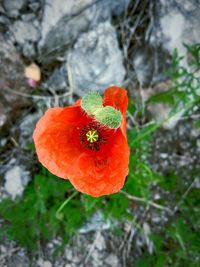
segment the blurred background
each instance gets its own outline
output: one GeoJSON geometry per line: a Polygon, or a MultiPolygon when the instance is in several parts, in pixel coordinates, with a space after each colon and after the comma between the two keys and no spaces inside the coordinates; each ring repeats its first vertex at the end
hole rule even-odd
{"type": "Polygon", "coordinates": [[[186,267],[200,267],[200,100],[200,0],[25,0],[0,0],[0,267],[85,267],[186,267]],[[96,90],[103,94],[104,89],[111,85],[127,88],[129,99],[129,105],[127,113],[127,130],[129,146],[131,150],[129,173],[123,190],[116,194],[110,196],[95,198],[79,193],[75,196],[74,189],[68,181],[64,181],[51,174],[40,165],[35,152],[32,135],[36,122],[49,107],[70,105],[89,91],[96,90]],[[65,200],[70,200],[57,217],[56,212],[65,200]]]}

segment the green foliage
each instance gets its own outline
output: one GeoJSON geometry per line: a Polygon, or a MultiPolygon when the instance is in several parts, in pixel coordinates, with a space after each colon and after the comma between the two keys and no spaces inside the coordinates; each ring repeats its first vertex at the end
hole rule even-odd
{"type": "MultiPolygon", "coordinates": [[[[149,176],[150,184],[153,182],[170,194],[170,201],[179,206],[178,211],[175,211],[169,221],[161,231],[150,235],[154,245],[154,254],[150,256],[147,252],[140,257],[133,266],[140,267],[185,267],[190,266],[195,267],[199,267],[200,257],[200,210],[199,206],[200,200],[200,191],[196,188],[190,188],[190,192],[184,180],[183,180],[172,172],[167,173],[164,178],[149,171],[149,176]]],[[[168,105],[172,108],[168,118],[172,115],[181,110],[187,115],[198,109],[200,100],[199,96],[200,84],[200,80],[197,75],[200,65],[200,45],[198,44],[190,47],[186,46],[191,57],[190,66],[192,70],[187,69],[181,65],[183,58],[179,56],[176,49],[174,52],[171,69],[167,72],[172,81],[172,85],[168,91],[160,93],[151,97],[146,104],[153,103],[163,103],[168,105]]],[[[144,149],[145,142],[160,125],[153,123],[145,127],[141,127],[137,130],[133,129],[131,133],[130,144],[133,147],[135,152],[138,147],[138,140],[140,144],[140,149],[144,149]]],[[[142,168],[137,176],[137,169],[129,175],[135,177],[136,189],[133,189],[135,196],[139,191],[139,195],[145,197],[137,183],[144,177],[144,168],[142,168]]],[[[136,155],[131,155],[132,164],[131,165],[135,163],[138,168],[138,159],[136,155]]],[[[196,174],[195,170],[189,179],[194,180],[199,172],[199,167],[196,174]]],[[[149,189],[149,183],[147,182],[142,186],[149,189]]],[[[144,156],[144,152],[142,152],[139,161],[141,165],[141,160],[144,156]]],[[[198,128],[200,124],[198,120],[194,125],[198,128]]],[[[162,204],[167,205],[162,199],[162,204]]]]}
{"type": "Polygon", "coordinates": [[[172,84],[169,90],[154,95],[148,99],[147,104],[152,103],[163,103],[168,105],[171,109],[171,115],[179,111],[179,110],[183,110],[185,113],[194,109],[200,102],[200,97],[199,93],[200,87],[200,78],[198,73],[200,64],[200,44],[195,44],[197,45],[189,46],[185,45],[186,49],[187,47],[188,57],[190,60],[189,65],[190,69],[185,66],[183,57],[179,56],[177,48],[175,49],[173,55],[170,69],[167,70],[166,73],[172,82],[172,84]]]}
{"type": "Polygon", "coordinates": [[[59,221],[55,216],[57,210],[64,199],[68,197],[70,193],[73,190],[71,184],[67,181],[59,179],[42,168],[41,173],[35,176],[33,180],[30,182],[25,191],[22,199],[18,199],[15,201],[8,199],[3,200],[0,204],[0,217],[4,218],[5,221],[0,236],[3,237],[5,233],[11,239],[18,241],[21,245],[33,250],[37,247],[40,242],[44,242],[53,238],[57,235],[63,236],[66,238],[70,236],[82,223],[85,219],[85,215],[81,211],[81,207],[77,199],[71,199],[70,204],[63,209],[64,216],[62,221],[59,221]]]}

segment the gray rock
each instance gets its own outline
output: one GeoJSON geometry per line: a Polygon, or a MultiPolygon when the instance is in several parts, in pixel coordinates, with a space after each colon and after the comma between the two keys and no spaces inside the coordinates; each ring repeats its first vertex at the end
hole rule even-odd
{"type": "Polygon", "coordinates": [[[133,64],[137,79],[141,87],[143,87],[148,86],[151,82],[153,77],[154,69],[154,53],[153,48],[149,47],[151,46],[146,45],[146,46],[139,47],[134,55],[133,60],[133,64]]]}
{"type": "Polygon", "coordinates": [[[20,135],[19,142],[21,147],[25,147],[26,145],[31,143],[33,141],[32,138],[33,131],[37,122],[41,116],[43,114],[39,112],[36,113],[30,114],[29,114],[23,118],[19,126],[20,131],[20,135]]]}
{"type": "Polygon", "coordinates": [[[122,55],[118,45],[116,34],[114,27],[109,22],[105,22],[98,25],[97,29],[87,32],[89,33],[82,34],[75,45],[73,50],[68,56],[68,61],[71,68],[71,72],[74,84],[74,89],[77,94],[81,96],[89,90],[96,90],[103,91],[104,88],[110,85],[114,85],[121,86],[123,82],[125,74],[125,70],[122,61],[122,55]]]}
{"type": "Polygon", "coordinates": [[[105,248],[106,250],[106,244],[104,236],[100,233],[102,232],[100,232],[97,237],[96,244],[96,248],[100,251],[104,250],[105,248]]]}
{"type": "Polygon", "coordinates": [[[115,267],[119,267],[119,261],[118,257],[114,254],[111,254],[106,258],[105,263],[108,264],[110,266],[115,267]]]}
{"type": "Polygon", "coordinates": [[[13,167],[5,173],[5,188],[6,192],[10,195],[13,200],[18,196],[21,196],[30,178],[30,174],[27,170],[26,172],[23,167],[19,166],[15,166],[13,167]]]}
{"type": "Polygon", "coordinates": [[[55,60],[56,55],[61,53],[64,48],[64,52],[68,46],[73,44],[75,40],[81,32],[86,31],[90,24],[93,20],[95,15],[95,9],[91,6],[95,0],[81,0],[75,1],[67,0],[56,0],[58,1],[47,0],[44,11],[42,25],[42,38],[39,44],[39,50],[42,52],[40,57],[43,63],[49,63],[51,60],[55,60]],[[90,6],[90,8],[86,8],[90,6]]]}
{"type": "MultiPolygon", "coordinates": [[[[155,10],[153,21],[154,21],[149,30],[150,34],[150,43],[156,47],[162,46],[165,49],[172,54],[174,48],[178,48],[180,54],[185,55],[186,53],[186,48],[184,47],[184,43],[189,44],[194,44],[199,42],[200,36],[199,19],[200,9],[199,0],[193,0],[190,1],[186,0],[177,0],[169,1],[160,0],[156,1],[155,10]]],[[[186,58],[184,64],[187,65],[186,58]]]]}
{"type": "Polygon", "coordinates": [[[6,32],[6,31],[8,28],[8,26],[10,23],[9,19],[4,15],[0,15],[0,32],[6,32]]]}
{"type": "Polygon", "coordinates": [[[23,21],[28,22],[33,21],[35,18],[35,14],[33,13],[29,13],[31,14],[25,14],[21,16],[21,17],[23,21]]]}
{"type": "Polygon", "coordinates": [[[64,64],[59,67],[60,68],[56,68],[50,77],[47,81],[46,83],[46,87],[51,90],[58,92],[66,92],[67,90],[67,72],[66,67],[64,64]]]}
{"type": "Polygon", "coordinates": [[[0,129],[4,126],[8,118],[7,113],[7,112],[4,107],[3,103],[0,102],[0,129]]]}
{"type": "Polygon", "coordinates": [[[29,3],[29,5],[28,5],[30,9],[34,12],[37,12],[39,10],[40,6],[40,2],[31,2],[33,3],[29,3]]]}
{"type": "Polygon", "coordinates": [[[26,5],[27,1],[28,0],[19,0],[15,1],[11,0],[4,0],[3,3],[3,5],[5,9],[7,15],[13,18],[14,18],[18,17],[19,13],[20,10],[26,5]]]}
{"type": "Polygon", "coordinates": [[[38,28],[34,26],[35,25],[31,22],[21,21],[16,21],[11,29],[15,38],[16,42],[17,42],[21,45],[22,45],[26,42],[29,41],[33,42],[37,42],[39,40],[40,36],[40,32],[38,28]]]}
{"type": "Polygon", "coordinates": [[[133,55],[133,61],[132,59],[135,75],[139,83],[142,88],[149,87],[149,85],[156,84],[159,82],[166,80],[166,75],[164,71],[168,68],[171,63],[169,54],[166,51],[159,47],[152,47],[148,42],[144,42],[141,46],[136,47],[136,48],[133,55]]]}
{"type": "Polygon", "coordinates": [[[34,43],[30,42],[25,42],[23,45],[22,51],[23,55],[27,57],[28,58],[32,58],[36,56],[36,51],[34,43]]]}
{"type": "MultiPolygon", "coordinates": [[[[102,265],[102,256],[101,252],[97,251],[99,250],[94,249],[91,255],[91,261],[90,259],[91,264],[87,265],[90,266],[97,267],[104,266],[106,265],[102,265]]],[[[81,267],[83,267],[82,265],[81,267]]]]}
{"type": "Polygon", "coordinates": [[[68,261],[72,261],[73,259],[73,253],[72,248],[71,250],[68,246],[65,250],[65,256],[68,261]]]}
{"type": "Polygon", "coordinates": [[[37,262],[37,265],[40,267],[52,267],[52,263],[50,261],[46,261],[41,258],[39,258],[37,262]]]}
{"type": "Polygon", "coordinates": [[[105,221],[102,214],[103,213],[97,212],[93,214],[93,215],[85,225],[79,229],[79,233],[84,234],[93,231],[98,231],[109,229],[111,225],[111,222],[109,221],[105,221]]]}
{"type": "Polygon", "coordinates": [[[126,9],[127,11],[128,6],[130,2],[130,0],[121,0],[115,1],[111,0],[107,0],[105,1],[104,1],[107,5],[111,11],[111,13],[118,16],[122,14],[126,9]]]}
{"type": "MultiPolygon", "coordinates": [[[[1,87],[0,94],[0,131],[2,126],[6,132],[6,128],[10,133],[10,129],[12,125],[11,122],[15,122],[21,111],[24,107],[30,104],[30,100],[29,100],[18,95],[18,93],[23,92],[27,92],[28,94],[28,89],[24,75],[24,65],[12,43],[4,39],[2,35],[0,35],[0,74],[1,72],[0,79],[0,89],[1,87]]],[[[3,134],[3,132],[0,133],[3,134]]]]}
{"type": "Polygon", "coordinates": [[[111,19],[111,14],[114,10],[118,13],[122,11],[125,7],[129,1],[128,0],[124,1],[122,0],[118,1],[106,0],[101,1],[93,0],[78,0],[74,1],[70,0],[46,0],[46,2],[43,14],[42,27],[42,38],[39,44],[39,49],[41,53],[41,57],[42,61],[46,64],[50,62],[54,59],[55,61],[55,56],[61,54],[67,48],[72,45],[79,35],[81,33],[93,28],[95,26],[100,22],[111,19]]]}
{"type": "MultiPolygon", "coordinates": [[[[8,257],[8,260],[6,266],[9,267],[17,266],[18,267],[28,267],[30,266],[28,257],[24,255],[23,256],[13,253],[8,255],[10,255],[10,257],[8,257]]],[[[8,251],[7,252],[8,254],[8,251]]]]}

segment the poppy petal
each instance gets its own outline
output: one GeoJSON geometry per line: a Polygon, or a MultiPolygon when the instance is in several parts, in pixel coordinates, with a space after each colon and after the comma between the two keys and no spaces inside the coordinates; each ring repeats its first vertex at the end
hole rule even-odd
{"type": "Polygon", "coordinates": [[[113,86],[106,88],[104,93],[103,104],[105,106],[112,106],[117,109],[121,111],[122,114],[125,114],[126,110],[128,106],[128,101],[127,92],[125,89],[114,86],[113,86]]]}
{"type": "Polygon", "coordinates": [[[72,169],[73,163],[77,158],[83,148],[80,145],[79,134],[77,128],[80,123],[82,123],[83,117],[82,111],[80,107],[69,107],[63,108],[55,107],[48,110],[38,122],[34,131],[33,137],[35,144],[36,150],[39,160],[49,171],[58,176],[62,178],[67,179],[72,169]]]}
{"type": "Polygon", "coordinates": [[[71,182],[77,190],[95,197],[114,193],[119,191],[123,187],[126,177],[128,173],[129,149],[125,138],[120,129],[118,129],[112,137],[112,141],[99,152],[93,153],[89,153],[85,152],[80,154],[75,164],[78,168],[73,170],[76,172],[71,176],[70,180],[71,182]]]}

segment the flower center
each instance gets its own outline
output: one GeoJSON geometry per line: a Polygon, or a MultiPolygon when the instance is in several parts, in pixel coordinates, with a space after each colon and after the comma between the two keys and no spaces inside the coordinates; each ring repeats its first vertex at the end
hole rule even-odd
{"type": "Polygon", "coordinates": [[[90,122],[88,125],[84,125],[82,129],[80,131],[80,141],[83,145],[85,149],[89,149],[95,151],[99,151],[101,146],[105,144],[107,141],[109,137],[107,130],[98,123],[94,122],[90,122]]]}
{"type": "Polygon", "coordinates": [[[97,131],[98,130],[89,130],[86,134],[87,141],[90,141],[88,142],[93,143],[97,141],[99,137],[99,135],[97,131]]]}

